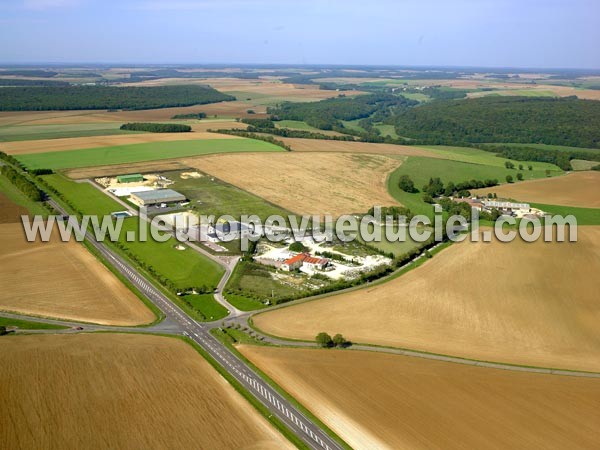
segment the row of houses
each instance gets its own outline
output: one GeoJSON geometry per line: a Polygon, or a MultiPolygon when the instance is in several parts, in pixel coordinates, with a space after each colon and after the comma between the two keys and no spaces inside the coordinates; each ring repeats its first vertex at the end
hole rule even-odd
{"type": "Polygon", "coordinates": [[[535,216],[537,217],[542,216],[546,213],[536,208],[532,208],[530,204],[526,203],[522,203],[484,199],[475,197],[471,198],[457,198],[453,201],[468,203],[473,208],[485,212],[490,212],[494,209],[498,210],[501,214],[506,215],[515,216],[519,218],[530,216],[535,216]]]}

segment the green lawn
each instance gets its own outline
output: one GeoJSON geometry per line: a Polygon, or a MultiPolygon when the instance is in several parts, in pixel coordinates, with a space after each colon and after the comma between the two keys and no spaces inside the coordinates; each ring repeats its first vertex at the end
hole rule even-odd
{"type": "Polygon", "coordinates": [[[120,130],[121,123],[91,123],[89,124],[42,125],[21,125],[0,127],[0,142],[64,138],[79,137],[84,137],[121,134],[134,134],[138,132],[120,130]]]}
{"type": "Polygon", "coordinates": [[[31,169],[42,168],[58,169],[88,167],[103,165],[121,164],[184,157],[217,153],[250,152],[269,152],[284,151],[280,147],[263,141],[241,138],[237,139],[213,139],[146,143],[77,150],[20,155],[16,157],[26,166],[31,169]]]}
{"type": "MultiPolygon", "coordinates": [[[[481,180],[488,179],[497,179],[501,183],[505,182],[506,175],[512,175],[516,180],[516,174],[520,171],[512,169],[507,169],[503,166],[502,159],[486,152],[477,152],[471,156],[470,151],[468,156],[445,149],[436,150],[446,152],[449,157],[455,156],[460,159],[482,160],[489,160],[495,164],[481,164],[445,159],[437,159],[422,157],[408,157],[403,164],[388,177],[388,190],[393,197],[416,214],[432,215],[432,207],[422,201],[422,192],[412,194],[404,192],[397,186],[401,175],[408,175],[414,182],[416,188],[420,190],[432,177],[438,177],[445,183],[452,182],[457,183],[473,179],[481,180]],[[499,164],[496,159],[500,160],[499,164]]],[[[525,168],[522,172],[525,179],[541,178],[546,176],[544,163],[531,163],[535,170],[529,171],[526,167],[528,162],[523,162],[525,168]]],[[[554,165],[556,174],[563,173],[554,165]]],[[[462,152],[467,149],[456,148],[462,152]]]]}
{"type": "Polygon", "coordinates": [[[235,294],[223,294],[227,301],[237,308],[243,311],[249,311],[260,310],[269,306],[260,301],[255,299],[250,299],[250,298],[235,294]]]}
{"type": "Polygon", "coordinates": [[[291,213],[272,204],[261,198],[222,181],[209,175],[205,175],[200,178],[181,179],[181,171],[165,172],[166,177],[175,182],[170,188],[182,193],[191,201],[191,206],[196,213],[207,215],[214,215],[218,217],[225,214],[232,215],[237,218],[242,214],[250,215],[255,214],[264,220],[271,215],[281,215],[285,217],[291,213]]]}
{"type": "MultiPolygon", "coordinates": [[[[165,242],[158,242],[150,238],[145,242],[136,241],[126,242],[127,231],[138,232],[141,221],[135,216],[124,220],[119,240],[125,249],[147,265],[152,267],[156,273],[172,282],[178,288],[205,286],[212,289],[216,287],[224,272],[220,265],[186,246],[184,251],[175,249],[177,242],[173,237],[165,242]]],[[[122,211],[124,207],[87,183],[77,183],[57,174],[42,177],[50,184],[62,193],[75,208],[85,214],[107,215],[115,211],[122,211]]],[[[149,224],[142,222],[144,226],[149,224]]]]}
{"type": "Polygon", "coordinates": [[[400,92],[400,96],[401,95],[409,99],[414,100],[421,102],[426,102],[430,100],[430,98],[428,95],[421,93],[410,93],[400,92]]]}
{"type": "Polygon", "coordinates": [[[47,211],[41,202],[34,202],[13,185],[6,177],[0,175],[0,192],[4,193],[11,201],[27,209],[31,215],[41,215],[45,217],[49,212],[47,211]]]}
{"type": "Polygon", "coordinates": [[[10,318],[0,317],[0,326],[10,327],[15,326],[19,328],[19,329],[30,330],[45,329],[52,330],[67,329],[68,327],[57,325],[38,322],[28,321],[10,318]]]}
{"type": "Polygon", "coordinates": [[[199,294],[197,295],[188,295],[181,297],[190,307],[196,311],[207,321],[222,319],[228,315],[227,309],[215,300],[213,294],[199,294]]]}

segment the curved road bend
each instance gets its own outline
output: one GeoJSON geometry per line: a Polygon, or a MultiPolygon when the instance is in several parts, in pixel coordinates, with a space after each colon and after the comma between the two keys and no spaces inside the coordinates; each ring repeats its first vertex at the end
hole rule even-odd
{"type": "MultiPolygon", "coordinates": [[[[222,367],[242,385],[275,416],[280,420],[308,446],[313,449],[341,450],[342,447],[275,390],[224,345],[210,334],[211,325],[202,325],[192,319],[117,254],[95,239],[91,233],[87,232],[86,238],[94,248],[102,254],[104,258],[170,319],[178,325],[182,334],[190,338],[203,349],[222,367]]],[[[53,200],[49,200],[50,204],[62,214],[67,215],[66,211],[53,200]]]]}

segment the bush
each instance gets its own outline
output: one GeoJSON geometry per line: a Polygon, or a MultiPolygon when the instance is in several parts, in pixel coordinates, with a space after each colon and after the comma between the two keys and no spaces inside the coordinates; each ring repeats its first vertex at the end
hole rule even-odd
{"type": "Polygon", "coordinates": [[[294,242],[289,246],[289,250],[295,252],[304,252],[306,248],[304,246],[301,242],[294,242]]]}
{"type": "Polygon", "coordinates": [[[509,183],[513,183],[513,181],[514,181],[512,176],[511,175],[507,175],[506,178],[506,182],[509,183]]]}
{"type": "Polygon", "coordinates": [[[523,179],[523,174],[519,172],[516,176],[518,181],[522,181],[523,179]]]}

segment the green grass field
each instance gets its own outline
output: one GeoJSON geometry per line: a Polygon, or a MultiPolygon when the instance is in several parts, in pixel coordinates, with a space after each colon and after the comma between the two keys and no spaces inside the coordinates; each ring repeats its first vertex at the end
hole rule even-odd
{"type": "MultiPolygon", "coordinates": [[[[420,190],[432,177],[438,177],[445,183],[452,182],[457,183],[473,179],[481,180],[488,179],[497,179],[501,183],[505,182],[506,175],[512,175],[515,179],[518,172],[523,173],[524,179],[542,178],[546,176],[544,163],[531,163],[535,169],[531,171],[527,170],[527,162],[523,162],[525,170],[506,169],[503,164],[502,159],[483,151],[471,155],[470,149],[457,148],[461,151],[466,150],[470,151],[467,155],[447,150],[436,150],[446,152],[448,157],[455,156],[460,159],[467,159],[483,161],[489,159],[493,164],[484,164],[445,159],[437,159],[422,157],[408,157],[403,164],[388,177],[388,190],[393,197],[416,214],[425,214],[431,216],[433,211],[431,205],[423,202],[421,192],[415,193],[406,193],[397,186],[401,175],[408,175],[414,182],[416,188],[420,190]]],[[[554,174],[563,173],[558,167],[554,166],[554,174]]]]}
{"type": "Polygon", "coordinates": [[[423,146],[426,148],[443,157],[450,160],[476,164],[505,168],[505,161],[512,161],[518,169],[518,165],[523,165],[524,169],[523,171],[524,179],[529,179],[545,177],[545,171],[549,170],[558,174],[564,172],[558,167],[549,163],[530,161],[516,161],[497,156],[493,153],[473,148],[465,147],[439,146],[423,146]],[[533,165],[533,171],[527,170],[528,165],[533,165]]]}
{"type": "Polygon", "coordinates": [[[166,177],[175,182],[170,188],[182,193],[190,200],[192,209],[200,214],[220,216],[226,214],[238,217],[242,214],[256,214],[263,220],[272,215],[288,216],[289,212],[269,203],[263,199],[222,181],[209,175],[205,175],[200,178],[181,179],[181,171],[164,173],[166,177]]]}
{"type": "Polygon", "coordinates": [[[381,132],[381,136],[385,137],[386,136],[391,136],[389,137],[396,139],[400,137],[397,134],[393,125],[383,124],[378,124],[374,126],[381,132]]]}
{"type": "Polygon", "coordinates": [[[243,311],[250,311],[259,310],[267,307],[267,305],[260,301],[239,295],[233,294],[223,294],[227,301],[237,308],[243,311]]]}
{"type": "Polygon", "coordinates": [[[343,120],[341,121],[345,128],[355,131],[360,132],[365,132],[364,128],[362,128],[359,124],[359,122],[363,119],[356,119],[354,120],[349,121],[343,120]]]}
{"type": "Polygon", "coordinates": [[[309,125],[305,121],[287,120],[276,121],[275,124],[277,128],[285,128],[301,130],[312,131],[317,131],[315,132],[321,131],[316,128],[309,125]]]}
{"type": "Polygon", "coordinates": [[[24,330],[54,330],[67,329],[68,327],[57,325],[49,324],[38,322],[28,321],[10,318],[0,317],[0,326],[10,327],[14,326],[24,330]]]}
{"type": "MultiPolygon", "coordinates": [[[[151,266],[156,273],[169,280],[178,288],[206,286],[211,289],[216,287],[224,272],[221,266],[204,256],[186,246],[184,251],[175,249],[177,242],[172,236],[167,242],[158,242],[150,238],[145,242],[136,241],[126,242],[127,231],[138,232],[140,225],[140,221],[136,216],[124,220],[119,240],[127,252],[132,254],[138,259],[145,262],[146,266],[151,266]]],[[[112,212],[124,210],[123,206],[119,204],[92,186],[87,183],[76,183],[58,174],[43,176],[48,183],[64,195],[67,200],[78,210],[85,214],[106,215],[112,212]]],[[[150,227],[144,221],[142,225],[150,227]]]]}
{"type": "Polygon", "coordinates": [[[200,294],[196,295],[187,295],[181,298],[193,309],[200,313],[204,320],[209,321],[222,319],[228,315],[227,309],[215,300],[213,294],[200,294]]]}
{"type": "Polygon", "coordinates": [[[565,206],[531,203],[532,207],[540,209],[545,212],[562,216],[573,215],[577,218],[578,225],[600,225],[600,208],[585,208],[565,206]]]}
{"type": "Polygon", "coordinates": [[[571,165],[575,171],[581,171],[590,170],[594,167],[600,165],[600,162],[596,161],[592,161],[576,159],[572,159],[574,160],[571,160],[571,165]]]}
{"type": "Polygon", "coordinates": [[[17,159],[30,169],[40,168],[59,169],[89,167],[104,165],[120,164],[167,159],[219,153],[252,152],[268,152],[285,151],[277,146],[263,141],[241,138],[239,139],[213,139],[184,141],[158,142],[66,151],[18,155],[17,159]]]}
{"type": "Polygon", "coordinates": [[[92,123],[90,124],[45,125],[21,125],[6,127],[0,127],[0,142],[64,138],[97,136],[123,134],[136,134],[136,132],[120,130],[121,123],[92,123]]]}

